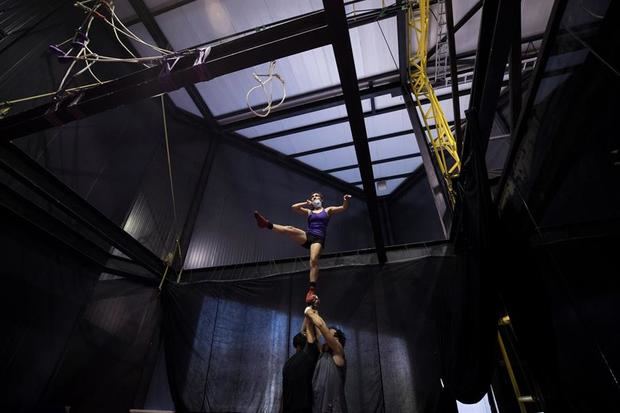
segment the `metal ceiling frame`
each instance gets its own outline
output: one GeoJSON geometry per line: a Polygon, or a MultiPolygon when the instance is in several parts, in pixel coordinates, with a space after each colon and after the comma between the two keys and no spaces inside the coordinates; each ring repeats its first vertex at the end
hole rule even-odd
{"type": "MultiPolygon", "coordinates": [[[[290,157],[297,158],[310,155],[352,146],[354,145],[354,141],[350,141],[328,146],[291,154],[289,155],[290,157]]],[[[372,137],[367,138],[367,142],[369,143],[397,137],[411,134],[415,134],[414,129],[407,129],[409,130],[398,131],[372,137]]],[[[430,130],[435,129],[435,125],[430,125],[430,130]]],[[[450,125],[453,125],[453,122],[450,122],[450,125]]],[[[406,109],[403,105],[402,109],[406,109]]]]}
{"type": "MultiPolygon", "coordinates": [[[[198,0],[179,0],[178,2],[170,4],[166,6],[161,7],[156,10],[150,11],[153,17],[161,15],[174,10],[191,3],[192,3],[198,0]]],[[[140,16],[130,16],[130,18],[123,22],[126,26],[130,26],[141,22],[140,16]]],[[[214,40],[213,42],[217,42],[229,39],[238,35],[243,34],[251,33],[254,29],[243,31],[235,34],[214,40]]],[[[303,17],[311,13],[312,12],[297,16],[293,16],[273,23],[276,24],[286,22],[299,17],[303,17]]],[[[354,0],[345,2],[345,6],[350,5],[364,1],[365,0],[354,0]]]]}
{"type": "MultiPolygon", "coordinates": [[[[228,144],[236,148],[260,157],[270,162],[272,162],[301,174],[311,179],[316,180],[341,191],[349,193],[358,199],[365,200],[365,194],[358,188],[346,182],[295,159],[283,154],[264,145],[257,144],[253,143],[248,139],[233,132],[217,132],[220,142],[228,144]]],[[[208,127],[205,121],[202,117],[175,107],[173,107],[171,114],[175,119],[195,125],[198,127],[208,127]]]]}
{"type": "MultiPolygon", "coordinates": [[[[457,63],[456,54],[455,33],[455,29],[453,21],[453,15],[452,0],[445,0],[446,10],[446,16],[447,36],[449,52],[450,75],[453,81],[451,82],[452,96],[456,96],[458,93],[458,82],[454,81],[457,77],[457,63]]],[[[453,107],[455,135],[458,147],[458,141],[462,141],[460,111],[460,99],[453,99],[453,107]]]]}
{"type": "MultiPolygon", "coordinates": [[[[324,0],[325,12],[310,13],[307,17],[283,23],[213,47],[207,60],[201,65],[194,65],[194,56],[179,59],[179,72],[171,73],[168,84],[159,77],[160,68],[148,69],[88,90],[65,106],[54,103],[17,115],[18,124],[11,123],[15,117],[6,118],[0,121],[0,127],[5,132],[10,131],[18,135],[3,136],[4,142],[25,134],[20,128],[28,123],[28,133],[69,122],[143,97],[177,89],[179,85],[189,85],[188,92],[203,115],[199,124],[209,126],[220,136],[233,137],[231,143],[261,154],[270,160],[280,162],[337,187],[350,189],[365,198],[368,206],[379,262],[385,262],[386,258],[371,160],[361,104],[362,96],[373,97],[380,93],[393,93],[399,86],[404,89],[407,80],[403,78],[403,49],[399,35],[400,75],[401,84],[377,85],[369,81],[366,95],[360,93],[349,36],[349,28],[394,16],[379,13],[354,16],[354,21],[345,17],[343,1],[324,0]],[[295,160],[254,143],[234,133],[219,135],[216,121],[210,114],[208,107],[193,84],[197,81],[204,80],[270,60],[329,44],[334,47],[343,93],[336,99],[332,97],[328,104],[334,106],[345,101],[353,134],[364,191],[295,160]]],[[[49,177],[29,176],[36,168],[29,166],[22,177],[64,208],[68,212],[92,227],[107,239],[153,273],[160,274],[164,264],[138,242],[112,223],[76,194],[60,183],[47,182],[49,177]]],[[[493,68],[493,79],[484,79],[484,91],[472,90],[472,97],[481,100],[485,108],[492,107],[494,91],[501,85],[498,71],[493,68]]],[[[144,14],[143,19],[157,41],[167,45],[167,40],[142,0],[129,0],[144,14]]],[[[420,129],[419,120],[412,105],[410,93],[402,89],[414,130],[420,129]]],[[[476,65],[489,57],[478,48],[476,65]]],[[[423,143],[419,156],[431,158],[423,150],[428,148],[423,143]]],[[[464,24],[462,19],[454,27],[453,33],[464,24]]],[[[392,13],[397,13],[400,9],[396,6],[392,13]]],[[[286,116],[300,113],[291,111],[286,116]]],[[[487,26],[481,23],[481,31],[487,26]]],[[[427,167],[427,177],[431,178],[427,167]]]]}
{"type": "Polygon", "coordinates": [[[363,189],[366,196],[366,203],[372,228],[375,247],[379,263],[384,264],[387,259],[379,209],[378,205],[367,135],[362,108],[361,100],[350,37],[343,0],[322,0],[326,14],[327,24],[335,57],[348,116],[356,154],[363,185],[363,189]]]}
{"type": "MultiPolygon", "coordinates": [[[[341,117],[302,126],[268,134],[247,138],[255,142],[262,142],[296,133],[346,122],[349,117],[341,117]]],[[[386,114],[396,111],[406,109],[406,105],[403,103],[369,111],[363,113],[364,118],[386,114]]],[[[452,93],[449,93],[438,96],[438,100],[441,101],[452,98],[452,93]]],[[[458,97],[470,94],[470,89],[465,89],[457,92],[458,97]]],[[[429,103],[427,99],[422,100],[422,105],[429,103]]]]}
{"type": "Polygon", "coordinates": [[[77,225],[72,226],[50,214],[49,211],[35,204],[29,199],[23,196],[16,191],[4,185],[0,185],[0,210],[5,216],[22,220],[24,224],[37,229],[53,239],[57,244],[65,247],[95,265],[96,270],[132,279],[139,282],[150,285],[156,285],[156,277],[140,264],[122,257],[114,256],[76,229],[77,225]]]}
{"type": "MultiPolygon", "coordinates": [[[[282,106],[284,109],[274,109],[268,118],[261,118],[253,116],[246,110],[241,110],[218,116],[216,120],[222,127],[223,131],[237,131],[264,124],[342,105],[343,98],[339,85],[289,97],[282,106]]],[[[390,93],[394,96],[403,96],[398,72],[394,71],[366,78],[360,79],[359,83],[362,100],[390,93]],[[375,80],[381,85],[374,85],[375,80]]],[[[264,135],[265,140],[297,132],[337,123],[343,118],[338,118],[270,134],[264,135]]],[[[457,74],[473,72],[475,59],[468,59],[475,56],[476,50],[456,55],[457,65],[462,66],[457,69],[457,74]],[[460,61],[466,61],[466,66],[461,65],[460,61]]],[[[542,39],[541,34],[522,39],[521,45],[542,39]]],[[[440,101],[453,97],[452,92],[437,96],[440,101]]],[[[459,97],[471,93],[469,89],[459,91],[459,97]]],[[[263,136],[258,136],[249,139],[258,139],[263,140],[263,136]]],[[[532,56],[522,55],[521,60],[532,56]]],[[[421,104],[427,104],[428,100],[423,100],[421,104]]],[[[364,112],[371,116],[373,112],[364,112]]]]}
{"type": "MultiPolygon", "coordinates": [[[[95,208],[65,185],[48,171],[10,143],[2,142],[0,146],[0,168],[13,177],[25,187],[53,205],[60,211],[75,221],[75,228],[82,227],[97,235],[150,272],[150,276],[156,276],[162,273],[164,269],[164,264],[157,256],[117,225],[111,221],[95,208]]],[[[49,212],[46,212],[48,219],[53,219],[49,212]]]]}
{"type": "MultiPolygon", "coordinates": [[[[318,96],[340,89],[335,87],[288,98],[287,104],[270,116],[269,122],[303,114],[316,110],[324,109],[342,104],[344,97],[342,93],[322,99],[313,99],[311,95],[318,96]],[[294,103],[305,101],[305,104],[298,105],[294,103]]],[[[376,79],[385,79],[386,74],[381,74],[369,79],[360,79],[359,84],[366,82],[367,86],[359,99],[371,99],[371,111],[362,114],[363,117],[371,116],[379,113],[375,110],[373,97],[389,93],[397,95],[401,82],[395,82],[393,78],[390,83],[383,83],[378,87],[372,83],[376,79]]],[[[452,26],[451,1],[447,0],[449,9],[448,34],[448,42],[450,49],[450,68],[452,77],[456,79],[457,65],[457,60],[455,56],[454,33],[468,22],[478,11],[482,6],[482,0],[473,6],[456,24],[452,26]]],[[[218,123],[225,119],[240,117],[244,119],[221,125],[227,132],[242,129],[264,123],[265,118],[248,117],[247,110],[220,116],[214,123],[218,123]]],[[[327,126],[343,122],[349,119],[343,117],[334,119],[255,137],[249,139],[256,142],[260,142],[291,134],[327,126]]],[[[204,117],[205,109],[209,113],[206,103],[193,84],[192,86],[195,90],[190,95],[204,117]]],[[[353,143],[337,145],[310,151],[289,155],[289,157],[294,158],[353,145],[353,143]]],[[[453,100],[455,119],[459,120],[456,126],[457,139],[460,134],[460,111],[458,98],[453,100]]],[[[467,93],[459,92],[457,82],[452,82],[452,93],[441,96],[447,98],[454,96],[455,92],[460,96],[467,93]]],[[[449,231],[449,220],[444,216],[442,222],[446,236],[449,231]]],[[[397,108],[386,108],[387,111],[403,109],[407,107],[407,103],[397,108]]],[[[156,25],[153,16],[149,13],[145,18],[156,25]]],[[[375,19],[390,17],[395,14],[386,14],[375,19]]],[[[350,28],[352,24],[361,25],[359,21],[355,23],[346,21],[350,28]]],[[[209,121],[214,122],[213,116],[205,116],[209,121]]],[[[463,58],[474,53],[466,53],[458,57],[463,58]]],[[[138,2],[143,4],[141,0],[129,0],[133,3],[138,2]]],[[[434,53],[434,48],[428,51],[429,56],[434,53]]],[[[376,137],[381,140],[388,137],[376,137]]],[[[158,32],[164,33],[157,26],[158,32]]],[[[381,233],[378,229],[374,234],[381,233]]],[[[336,170],[345,170],[349,168],[340,169],[336,170]]]]}
{"type": "MultiPolygon", "coordinates": [[[[402,155],[389,158],[386,158],[374,161],[371,162],[371,165],[376,165],[386,163],[403,160],[411,159],[422,156],[419,152],[418,153],[414,153],[406,155],[402,155]]],[[[357,164],[352,164],[354,165],[349,165],[325,170],[322,172],[329,173],[338,172],[346,170],[359,168],[357,164]]]]}
{"type": "MultiPolygon", "coordinates": [[[[226,131],[243,129],[287,118],[342,105],[344,100],[340,85],[334,86],[293,96],[288,97],[281,107],[274,109],[267,118],[261,118],[254,116],[246,110],[241,110],[221,115],[216,118],[226,131]]],[[[393,71],[359,80],[360,95],[362,100],[388,94],[400,94],[400,85],[397,72],[393,71]]]]}
{"type": "Polygon", "coordinates": [[[482,153],[486,153],[492,124],[495,113],[506,66],[508,62],[510,49],[514,48],[512,41],[516,21],[520,21],[520,1],[506,0],[500,0],[499,2],[487,4],[483,7],[476,60],[476,66],[469,107],[473,114],[467,118],[476,116],[476,125],[469,125],[474,129],[468,133],[477,133],[479,136],[482,153]],[[518,19],[514,16],[518,14],[518,19]]]}

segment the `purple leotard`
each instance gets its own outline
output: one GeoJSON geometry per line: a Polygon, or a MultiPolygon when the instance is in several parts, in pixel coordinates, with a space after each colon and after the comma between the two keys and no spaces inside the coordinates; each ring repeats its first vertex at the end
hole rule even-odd
{"type": "Polygon", "coordinates": [[[321,212],[317,213],[310,213],[308,217],[308,227],[307,232],[313,235],[320,237],[324,239],[326,235],[327,226],[330,218],[326,210],[324,208],[321,212]]]}

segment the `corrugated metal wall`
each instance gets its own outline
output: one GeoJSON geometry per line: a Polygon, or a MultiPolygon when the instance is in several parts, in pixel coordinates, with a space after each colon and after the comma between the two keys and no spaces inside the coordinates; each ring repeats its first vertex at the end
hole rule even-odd
{"type": "MultiPolygon", "coordinates": [[[[17,140],[14,143],[113,221],[162,258],[174,249],[176,237],[183,227],[209,145],[208,133],[197,125],[170,118],[168,122],[177,212],[177,224],[175,229],[169,184],[160,101],[156,98],[115,109],[83,120],[17,140]]],[[[289,210],[292,203],[305,200],[314,191],[324,192],[328,206],[341,204],[343,194],[282,166],[224,143],[219,146],[193,231],[186,266],[196,268],[305,256],[307,252],[282,235],[258,229],[252,216],[253,209],[258,209],[274,222],[306,228],[305,219],[289,210]]],[[[83,15],[68,4],[47,19],[47,24],[21,38],[12,46],[2,52],[0,84],[3,93],[0,100],[8,100],[55,90],[67,68],[47,52],[47,45],[60,42],[73,34],[83,15]]],[[[437,239],[440,229],[428,190],[424,181],[390,206],[396,243],[437,239]]],[[[331,220],[325,253],[370,248],[374,245],[365,203],[353,198],[350,210],[331,220]]],[[[102,53],[114,56],[124,55],[111,36],[94,25],[91,44],[102,53]]],[[[137,68],[108,65],[98,70],[104,79],[114,78],[137,68]]],[[[13,114],[46,101],[37,101],[13,107],[13,114]]]]}
{"type": "MultiPolygon", "coordinates": [[[[293,212],[290,207],[294,203],[306,200],[312,192],[322,192],[326,198],[326,205],[341,205],[343,194],[316,182],[282,166],[264,160],[225,144],[219,147],[195,226],[186,260],[186,268],[198,268],[270,260],[307,255],[307,251],[296,245],[284,235],[258,228],[252,214],[256,208],[273,222],[305,228],[305,218],[293,212]]],[[[329,226],[325,252],[332,252],[373,247],[372,233],[365,203],[358,199],[353,199],[348,211],[332,218],[329,226]]]]}
{"type": "Polygon", "coordinates": [[[159,98],[132,104],[72,124],[18,140],[17,144],[68,186],[156,254],[162,257],[174,248],[176,236],[180,234],[208,147],[208,135],[196,128],[168,119],[169,138],[177,217],[177,222],[175,227],[161,110],[159,98]]]}
{"type": "MultiPolygon", "coordinates": [[[[163,122],[160,97],[120,107],[70,124],[14,140],[16,145],[105,215],[161,257],[174,248],[177,233],[182,228],[196,185],[209,143],[208,135],[199,128],[178,122],[168,116],[169,135],[178,220],[177,229],[173,228],[173,213],[164,140],[163,122]]],[[[84,15],[68,2],[52,14],[33,31],[24,30],[25,36],[14,35],[15,43],[0,52],[0,101],[11,100],[56,90],[68,66],[59,62],[48,51],[48,45],[59,43],[73,35],[84,15]]],[[[125,52],[118,47],[112,35],[95,22],[91,30],[91,45],[98,53],[114,56],[126,56],[125,52]]],[[[101,64],[92,68],[101,79],[112,79],[142,68],[135,65],[101,64]]],[[[10,115],[50,101],[50,97],[43,99],[17,104],[9,111],[10,115]]],[[[77,84],[89,83],[94,80],[87,76],[79,78],[77,84]]]]}
{"type": "Polygon", "coordinates": [[[438,213],[435,207],[429,184],[428,184],[425,173],[403,193],[391,200],[388,206],[394,241],[394,245],[403,244],[432,241],[444,239],[443,233],[438,213]]]}

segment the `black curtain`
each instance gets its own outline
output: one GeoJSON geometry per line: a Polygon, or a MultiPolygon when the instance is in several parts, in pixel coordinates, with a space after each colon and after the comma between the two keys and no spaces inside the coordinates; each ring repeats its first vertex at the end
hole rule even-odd
{"type": "Polygon", "coordinates": [[[0,248],[3,254],[0,295],[0,315],[2,322],[2,332],[0,336],[0,412],[63,412],[65,406],[71,406],[71,412],[128,412],[130,408],[142,406],[147,392],[160,340],[160,310],[158,290],[152,286],[122,279],[100,281],[100,268],[83,259],[48,235],[27,224],[7,210],[0,208],[0,248]]]}
{"type": "Polygon", "coordinates": [[[130,408],[140,407],[144,404],[156,359],[160,338],[161,307],[159,303],[159,291],[153,287],[122,279],[98,281],[92,299],[87,306],[68,343],[65,355],[45,399],[45,406],[71,405],[71,412],[128,412],[130,408]]]}
{"type": "MultiPolygon", "coordinates": [[[[2,248],[10,257],[3,272],[2,309],[4,331],[1,339],[2,395],[0,410],[14,412],[55,412],[71,405],[72,412],[127,412],[130,408],[155,407],[153,395],[171,394],[177,412],[231,412],[278,411],[281,388],[281,369],[293,350],[291,340],[302,324],[307,271],[258,279],[187,284],[165,283],[162,292],[152,285],[124,279],[100,279],[100,270],[28,226],[8,219],[3,221],[2,248]],[[164,348],[168,383],[153,373],[164,348]]],[[[320,311],[330,325],[339,326],[347,334],[346,354],[348,365],[346,391],[350,412],[454,412],[455,399],[441,390],[437,321],[438,287],[459,279],[455,257],[433,257],[382,266],[366,265],[321,269],[319,291],[322,301],[320,311]]]]}
{"type": "Polygon", "coordinates": [[[467,129],[462,152],[462,169],[455,186],[457,197],[453,233],[456,260],[453,277],[444,279],[444,283],[438,289],[440,296],[437,301],[438,323],[441,334],[439,340],[441,359],[442,377],[449,391],[458,400],[464,403],[476,403],[486,394],[493,374],[496,351],[496,323],[498,318],[497,279],[503,263],[496,209],[492,202],[485,159],[486,145],[481,138],[478,126],[478,114],[476,109],[469,109],[467,113],[467,129]]]}
{"type": "MultiPolygon", "coordinates": [[[[292,336],[299,331],[303,318],[304,296],[307,285],[307,271],[285,275],[236,282],[205,282],[185,285],[169,284],[162,295],[163,311],[163,332],[170,388],[178,412],[247,412],[278,411],[281,388],[281,369],[293,350],[291,343],[292,336]]],[[[319,285],[320,311],[328,323],[344,330],[347,340],[345,351],[348,365],[346,391],[350,411],[359,412],[452,412],[455,408],[455,400],[440,403],[441,392],[439,360],[434,308],[437,283],[443,278],[456,276],[446,261],[454,263],[451,257],[431,258],[380,266],[356,266],[321,270],[319,285]]]]}
{"type": "Polygon", "coordinates": [[[63,358],[67,353],[69,339],[76,330],[82,313],[91,296],[99,274],[96,268],[88,262],[79,259],[70,251],[54,242],[49,236],[26,225],[8,211],[0,208],[0,248],[3,258],[0,274],[0,316],[2,328],[0,335],[0,411],[7,412],[29,411],[41,405],[45,394],[57,373],[63,358]]]}

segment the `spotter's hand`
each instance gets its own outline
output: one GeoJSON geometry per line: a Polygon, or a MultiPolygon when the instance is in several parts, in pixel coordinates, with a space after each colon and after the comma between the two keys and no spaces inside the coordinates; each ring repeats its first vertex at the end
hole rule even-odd
{"type": "Polygon", "coordinates": [[[309,317],[313,316],[312,315],[317,313],[316,309],[315,309],[311,306],[307,306],[304,311],[304,314],[309,317]]]}
{"type": "Polygon", "coordinates": [[[343,200],[346,201],[351,199],[352,197],[351,195],[347,194],[346,193],[343,197],[343,200]]]}

